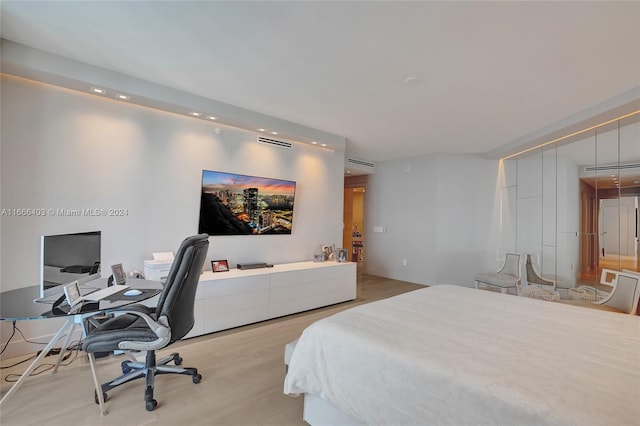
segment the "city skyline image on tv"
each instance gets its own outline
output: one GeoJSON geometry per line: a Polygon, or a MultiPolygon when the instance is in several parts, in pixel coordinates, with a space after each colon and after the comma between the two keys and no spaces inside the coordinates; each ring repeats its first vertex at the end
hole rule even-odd
{"type": "Polygon", "coordinates": [[[202,181],[199,227],[199,233],[206,233],[210,235],[242,235],[291,234],[292,230],[294,198],[296,186],[296,182],[284,180],[243,175],[214,171],[203,170],[202,181]]]}

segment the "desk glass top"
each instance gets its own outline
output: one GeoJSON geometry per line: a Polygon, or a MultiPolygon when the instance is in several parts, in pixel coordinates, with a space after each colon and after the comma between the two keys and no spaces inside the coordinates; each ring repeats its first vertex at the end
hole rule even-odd
{"type": "MultiPolygon", "coordinates": [[[[34,302],[39,296],[39,285],[7,291],[0,293],[0,320],[12,321],[42,319],[67,316],[67,312],[52,313],[52,304],[34,302]]],[[[135,296],[129,299],[123,297],[119,300],[110,301],[105,299],[98,302],[85,302],[76,314],[92,313],[111,310],[154,297],[162,287],[161,282],[140,279],[128,278],[125,284],[135,289],[146,289],[153,290],[140,296],[135,296]]],[[[93,288],[100,289],[106,287],[107,278],[103,278],[83,284],[83,288],[93,288]]]]}

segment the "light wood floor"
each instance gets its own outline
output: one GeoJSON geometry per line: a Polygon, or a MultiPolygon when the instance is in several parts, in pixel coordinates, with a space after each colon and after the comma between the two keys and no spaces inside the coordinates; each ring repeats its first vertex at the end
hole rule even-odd
{"type": "Polygon", "coordinates": [[[607,254],[603,257],[600,257],[598,263],[597,274],[580,273],[580,279],[585,280],[584,284],[587,285],[591,284],[600,280],[602,269],[621,270],[628,270],[640,272],[640,259],[633,256],[622,256],[615,254],[607,254]]]}
{"type": "Polygon", "coordinates": [[[638,259],[634,256],[623,256],[607,254],[599,259],[599,270],[605,268],[615,270],[619,270],[626,269],[630,270],[639,271],[638,259]]]}
{"type": "MultiPolygon", "coordinates": [[[[184,365],[197,367],[203,378],[200,384],[194,385],[189,376],[167,375],[156,377],[155,396],[159,404],[154,412],[146,412],[143,401],[144,381],[136,380],[110,392],[106,405],[109,414],[101,417],[98,406],[93,403],[93,387],[89,365],[82,353],[73,363],[60,369],[57,374],[44,373],[39,376],[28,379],[0,412],[1,426],[21,425],[193,425],[305,425],[302,419],[303,397],[294,398],[283,394],[284,365],[283,358],[285,344],[297,338],[306,326],[317,320],[358,304],[388,297],[424,287],[420,285],[364,275],[358,277],[358,295],[356,300],[333,306],[195,338],[174,344],[169,351],[160,351],[158,356],[179,350],[184,359],[184,365]]],[[[103,381],[118,376],[123,356],[112,356],[98,360],[98,373],[103,381]]],[[[21,373],[27,367],[21,366],[9,370],[2,369],[2,395],[11,387],[4,380],[7,373],[21,373]]],[[[12,360],[5,360],[2,365],[13,364],[12,360]]]]}

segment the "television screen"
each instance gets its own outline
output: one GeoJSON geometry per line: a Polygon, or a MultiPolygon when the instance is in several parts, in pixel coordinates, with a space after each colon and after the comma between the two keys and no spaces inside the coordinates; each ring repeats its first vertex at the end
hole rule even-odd
{"type": "Polygon", "coordinates": [[[290,181],[204,170],[202,176],[202,182],[199,227],[199,232],[211,235],[250,235],[273,234],[291,234],[293,218],[294,197],[296,185],[295,181],[290,181]]]}
{"type": "Polygon", "coordinates": [[[40,297],[45,297],[55,293],[62,292],[62,285],[75,281],[83,283],[100,277],[101,247],[101,231],[41,236],[40,288],[40,297]]]}

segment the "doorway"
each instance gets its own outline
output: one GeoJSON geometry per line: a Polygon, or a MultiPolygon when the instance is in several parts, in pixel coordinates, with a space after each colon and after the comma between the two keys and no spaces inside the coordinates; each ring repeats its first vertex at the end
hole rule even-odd
{"type": "Polygon", "coordinates": [[[580,240],[580,279],[588,281],[598,281],[603,268],[617,270],[629,270],[640,271],[639,240],[640,213],[638,207],[640,197],[634,194],[625,196],[618,191],[597,190],[582,179],[580,183],[581,201],[580,240]]]}
{"type": "Polygon", "coordinates": [[[363,264],[365,255],[365,238],[364,205],[366,190],[366,175],[362,176],[352,176],[345,178],[344,192],[343,231],[343,246],[349,250],[349,261],[356,262],[360,271],[363,264]]]}
{"type": "Polygon", "coordinates": [[[600,244],[601,250],[600,267],[610,269],[621,270],[625,269],[638,271],[638,237],[637,233],[638,219],[638,196],[624,196],[617,199],[600,199],[600,244]]]}

